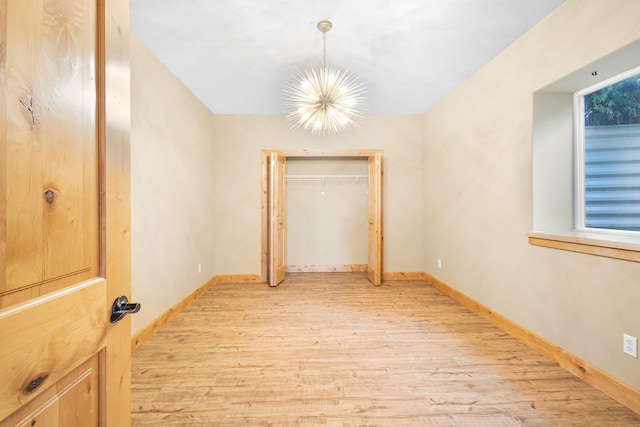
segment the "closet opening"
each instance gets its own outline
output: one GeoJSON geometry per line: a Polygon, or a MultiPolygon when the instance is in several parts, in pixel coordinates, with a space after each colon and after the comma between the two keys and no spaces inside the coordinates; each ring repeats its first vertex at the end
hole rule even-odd
{"type": "Polygon", "coordinates": [[[319,271],[367,271],[368,278],[375,285],[381,285],[382,269],[382,150],[322,151],[302,151],[262,150],[262,229],[261,272],[262,280],[275,287],[284,280],[288,271],[314,272],[319,271]]]}

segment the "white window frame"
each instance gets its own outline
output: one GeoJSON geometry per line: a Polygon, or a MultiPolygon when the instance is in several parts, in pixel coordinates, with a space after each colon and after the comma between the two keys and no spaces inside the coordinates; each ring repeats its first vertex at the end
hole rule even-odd
{"type": "Polygon", "coordinates": [[[636,237],[640,236],[640,232],[623,230],[619,230],[587,227],[586,222],[585,153],[585,146],[584,137],[585,133],[584,108],[584,97],[605,87],[616,83],[634,75],[640,73],[640,66],[637,66],[574,93],[574,176],[574,231],[580,231],[592,233],[599,233],[611,235],[630,236],[636,237]]]}

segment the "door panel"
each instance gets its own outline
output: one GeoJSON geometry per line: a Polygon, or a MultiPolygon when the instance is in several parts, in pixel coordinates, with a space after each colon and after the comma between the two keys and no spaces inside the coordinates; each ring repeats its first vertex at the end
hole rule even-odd
{"type": "Polygon", "coordinates": [[[368,158],[369,167],[368,216],[368,278],[374,285],[379,286],[382,282],[382,242],[383,238],[382,229],[382,157],[379,152],[368,158]]]}
{"type": "Polygon", "coordinates": [[[94,0],[30,1],[8,0],[6,4],[6,53],[1,82],[7,121],[4,140],[3,197],[6,202],[4,213],[6,221],[4,259],[0,266],[0,295],[14,294],[3,299],[1,307],[16,303],[95,276],[97,272],[97,203],[98,199],[95,112],[96,93],[95,66],[85,65],[95,61],[96,47],[96,8],[94,0]]]}
{"type": "Polygon", "coordinates": [[[0,419],[4,418],[38,395],[75,368],[78,360],[84,361],[90,358],[104,347],[104,336],[94,331],[106,329],[107,319],[104,312],[105,288],[105,281],[99,279],[75,286],[0,312],[0,341],[3,346],[0,355],[0,364],[3,368],[2,382],[0,384],[0,419]]]}
{"type": "Polygon", "coordinates": [[[112,84],[114,77],[109,75],[109,60],[118,62],[118,80],[128,71],[128,4],[127,0],[0,0],[0,367],[0,426],[19,424],[57,426],[129,425],[130,322],[126,321],[113,325],[107,321],[113,295],[129,293],[129,202],[128,125],[128,88],[112,84]],[[118,51],[112,59],[107,51],[118,51]],[[111,109],[110,103],[117,104],[117,111],[111,109]]]}
{"type": "Polygon", "coordinates": [[[48,389],[12,415],[0,423],[0,427],[11,426],[27,427],[38,426],[74,426],[99,425],[99,404],[96,394],[89,391],[98,389],[100,378],[100,355],[96,355],[62,379],[55,386],[48,389]]]}
{"type": "Polygon", "coordinates": [[[285,174],[285,166],[286,158],[281,154],[273,151],[270,155],[270,190],[269,195],[270,217],[270,255],[269,282],[270,286],[276,286],[285,279],[286,271],[286,197],[285,174]]]}

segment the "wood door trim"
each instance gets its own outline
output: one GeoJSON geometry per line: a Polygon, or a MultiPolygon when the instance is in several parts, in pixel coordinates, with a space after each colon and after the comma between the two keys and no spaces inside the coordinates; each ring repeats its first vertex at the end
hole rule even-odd
{"type": "MultiPolygon", "coordinates": [[[[268,277],[267,273],[268,267],[268,222],[269,218],[268,211],[269,181],[268,183],[269,167],[269,157],[270,153],[275,152],[281,155],[286,159],[290,157],[327,158],[347,158],[362,159],[376,156],[378,154],[382,161],[383,149],[341,150],[307,149],[287,150],[263,149],[261,152],[261,165],[262,171],[261,190],[261,266],[260,281],[268,281],[268,277]]],[[[379,203],[382,204],[382,195],[379,203]]]]}
{"type": "Polygon", "coordinates": [[[277,152],[286,157],[293,157],[345,157],[366,158],[374,156],[378,153],[382,154],[383,150],[377,149],[353,150],[335,150],[313,149],[301,149],[297,150],[264,150],[262,151],[277,152]]]}

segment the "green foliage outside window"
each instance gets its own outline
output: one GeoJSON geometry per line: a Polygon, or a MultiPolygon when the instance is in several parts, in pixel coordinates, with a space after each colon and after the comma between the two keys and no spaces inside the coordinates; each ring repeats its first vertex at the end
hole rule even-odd
{"type": "Polygon", "coordinates": [[[640,123],[640,74],[636,74],[592,93],[584,96],[585,114],[585,126],[601,126],[614,125],[635,124],[640,123]]]}

